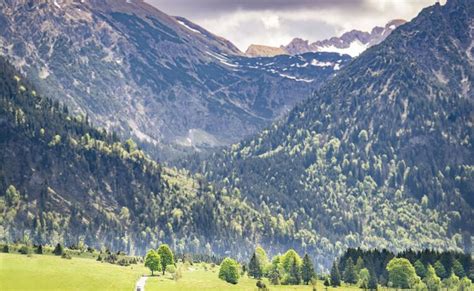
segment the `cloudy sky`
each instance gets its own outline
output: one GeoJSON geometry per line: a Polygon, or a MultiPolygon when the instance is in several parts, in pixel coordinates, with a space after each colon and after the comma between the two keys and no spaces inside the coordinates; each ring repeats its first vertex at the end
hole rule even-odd
{"type": "MultiPolygon", "coordinates": [[[[230,40],[244,51],[251,44],[262,44],[276,46],[289,43],[294,37],[299,37],[313,41],[323,39],[340,34],[348,30],[357,29],[368,31],[375,26],[382,26],[390,20],[398,18],[409,20],[416,16],[422,8],[434,4],[437,0],[145,0],[168,14],[183,16],[211,31],[230,40]]],[[[447,0],[441,0],[442,5],[447,0]]]]}

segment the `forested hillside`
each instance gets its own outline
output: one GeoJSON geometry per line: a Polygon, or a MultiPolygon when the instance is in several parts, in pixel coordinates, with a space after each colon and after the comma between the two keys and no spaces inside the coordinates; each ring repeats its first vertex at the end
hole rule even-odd
{"type": "Polygon", "coordinates": [[[72,116],[66,107],[50,99],[39,96],[23,77],[4,60],[0,58],[0,172],[0,240],[9,242],[27,239],[36,244],[55,244],[76,245],[81,242],[93,247],[104,247],[140,254],[162,242],[170,243],[175,251],[180,253],[189,252],[200,254],[222,254],[229,252],[242,256],[264,235],[261,231],[264,225],[279,218],[256,212],[250,205],[237,196],[225,191],[214,191],[212,186],[203,183],[198,176],[190,176],[186,172],[165,168],[150,159],[130,140],[122,142],[111,133],[92,127],[85,116],[72,116]]]}
{"type": "Polygon", "coordinates": [[[231,189],[258,205],[260,212],[283,216],[286,223],[279,223],[273,231],[277,234],[288,225],[294,227],[296,240],[289,240],[288,244],[300,249],[310,249],[325,258],[340,254],[347,247],[387,248],[394,251],[410,248],[435,248],[471,251],[473,235],[474,159],[472,144],[474,56],[474,2],[465,0],[451,0],[444,6],[437,4],[422,11],[413,21],[398,28],[382,43],[369,49],[345,68],[307,101],[296,107],[285,120],[267,129],[257,136],[234,145],[230,150],[215,154],[202,163],[190,164],[224,189],[231,189]]]}

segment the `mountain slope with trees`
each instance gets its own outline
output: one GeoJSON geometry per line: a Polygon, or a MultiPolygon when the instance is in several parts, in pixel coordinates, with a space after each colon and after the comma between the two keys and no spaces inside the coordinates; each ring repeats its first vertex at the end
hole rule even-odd
{"type": "Polygon", "coordinates": [[[227,192],[215,190],[198,176],[191,176],[186,171],[167,168],[151,160],[130,140],[122,142],[112,133],[92,127],[86,116],[70,114],[68,108],[51,99],[41,97],[25,79],[10,65],[0,57],[0,173],[0,241],[7,242],[25,241],[29,243],[72,246],[81,245],[139,254],[161,243],[169,243],[176,252],[209,255],[231,253],[243,257],[265,234],[260,231],[262,226],[278,218],[256,212],[252,205],[227,192]]]}
{"type": "MultiPolygon", "coordinates": [[[[473,173],[474,157],[472,148],[474,55],[474,2],[465,0],[451,0],[444,6],[437,4],[424,10],[412,21],[398,28],[384,42],[369,49],[347,66],[313,96],[290,112],[287,119],[274,125],[255,137],[234,145],[230,150],[215,154],[206,161],[189,165],[223,188],[232,189],[259,207],[260,212],[282,215],[297,231],[292,235],[298,239],[287,242],[296,248],[313,250],[322,258],[339,255],[346,247],[385,248],[395,251],[411,248],[432,248],[463,250],[471,252],[474,227],[474,184],[473,173]]],[[[286,224],[278,224],[271,234],[285,231],[286,224]]]]}
{"type": "MultiPolygon", "coordinates": [[[[0,53],[22,71],[41,93],[67,104],[72,112],[87,114],[95,125],[116,131],[145,145],[148,152],[161,159],[169,159],[183,151],[216,147],[232,143],[258,131],[286,113],[298,102],[309,95],[336,72],[335,64],[327,65],[324,56],[315,58],[317,66],[306,65],[312,72],[307,77],[246,63],[254,60],[242,56],[239,50],[228,41],[183,18],[169,16],[143,1],[109,0],[63,1],[55,6],[56,1],[1,0],[0,5],[0,53]]],[[[348,56],[337,55],[342,62],[338,66],[347,62],[348,56]]],[[[279,63],[280,58],[276,58],[265,63],[279,63]]],[[[303,75],[308,71],[301,67],[303,75]]]]}

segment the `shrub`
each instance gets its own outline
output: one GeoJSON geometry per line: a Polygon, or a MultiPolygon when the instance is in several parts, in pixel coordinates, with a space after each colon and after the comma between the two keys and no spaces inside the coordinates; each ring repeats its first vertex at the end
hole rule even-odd
{"type": "Polygon", "coordinates": [[[69,259],[69,260],[73,258],[67,253],[65,251],[61,256],[61,258],[65,259],[69,259]]]}
{"type": "Polygon", "coordinates": [[[64,254],[64,250],[63,246],[59,243],[58,243],[55,248],[53,252],[55,255],[60,256],[64,254]]]}
{"type": "Polygon", "coordinates": [[[2,252],[5,253],[9,253],[9,246],[8,245],[4,245],[2,249],[2,252]]]}
{"type": "Polygon", "coordinates": [[[259,280],[258,280],[256,284],[257,287],[259,291],[267,291],[269,290],[266,285],[266,284],[259,280]]]}
{"type": "Polygon", "coordinates": [[[130,266],[130,263],[128,259],[123,258],[119,260],[118,260],[117,264],[121,266],[130,266]]]}
{"type": "Polygon", "coordinates": [[[222,261],[218,277],[223,280],[229,283],[236,284],[238,283],[238,280],[240,276],[239,273],[239,264],[234,260],[230,258],[226,258],[222,261]]]}
{"type": "Polygon", "coordinates": [[[173,265],[167,265],[166,268],[166,272],[171,273],[169,274],[174,274],[176,271],[176,267],[173,265]]]}
{"type": "Polygon", "coordinates": [[[30,254],[31,252],[31,251],[30,247],[29,247],[25,245],[23,246],[19,249],[19,253],[26,255],[30,254]]]}
{"type": "Polygon", "coordinates": [[[174,280],[177,281],[182,278],[182,267],[180,267],[182,266],[178,267],[174,273],[173,272],[173,276],[172,274],[174,280]]]}

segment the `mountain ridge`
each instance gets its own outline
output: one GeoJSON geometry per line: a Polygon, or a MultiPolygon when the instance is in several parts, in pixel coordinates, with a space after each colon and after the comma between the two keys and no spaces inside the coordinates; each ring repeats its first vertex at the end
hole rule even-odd
{"type": "Polygon", "coordinates": [[[142,1],[117,1],[101,0],[79,1],[49,1],[2,0],[9,5],[2,6],[0,14],[0,54],[5,56],[31,80],[42,93],[65,103],[76,113],[88,114],[94,124],[137,139],[160,159],[167,159],[185,151],[229,144],[256,132],[284,114],[296,103],[305,98],[325,80],[334,75],[325,68],[314,82],[303,83],[287,76],[236,64],[243,63],[241,52],[228,41],[181,17],[172,17],[142,1]],[[182,140],[188,139],[195,132],[201,132],[199,143],[182,148],[182,140]]]}
{"type": "Polygon", "coordinates": [[[450,0],[444,7],[438,4],[424,9],[410,22],[397,29],[381,43],[370,48],[349,64],[304,102],[297,105],[285,119],[268,128],[258,135],[233,145],[231,149],[214,154],[204,161],[190,161],[187,165],[222,187],[238,187],[241,194],[260,207],[262,211],[291,213],[296,225],[314,232],[301,234],[306,248],[310,250],[310,240],[318,255],[331,253],[337,256],[337,245],[355,246],[365,248],[386,248],[394,251],[412,248],[457,249],[472,253],[474,211],[472,167],[474,160],[472,145],[473,80],[474,6],[472,2],[450,0]]]}
{"type": "Polygon", "coordinates": [[[291,42],[286,45],[282,45],[278,48],[276,47],[257,45],[251,44],[246,52],[247,55],[252,56],[273,56],[279,54],[283,54],[296,55],[309,52],[334,52],[342,54],[347,54],[354,58],[368,48],[381,42],[392,32],[398,27],[406,23],[406,21],[402,19],[393,19],[387,23],[384,27],[376,26],[369,32],[358,30],[347,31],[340,36],[317,41],[310,43],[309,40],[305,40],[300,38],[294,38],[291,42]]]}

